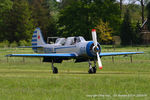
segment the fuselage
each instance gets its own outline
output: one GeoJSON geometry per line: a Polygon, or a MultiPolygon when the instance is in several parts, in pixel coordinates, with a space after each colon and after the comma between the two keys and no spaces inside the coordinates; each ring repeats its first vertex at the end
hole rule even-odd
{"type": "Polygon", "coordinates": [[[99,52],[99,54],[101,50],[99,42],[97,46],[94,46],[94,42],[92,41],[86,41],[82,36],[78,36],[63,38],[57,38],[55,42],[53,41],[54,43],[53,44],[49,44],[45,43],[44,38],[43,40],[42,34],[40,28],[36,28],[34,32],[33,33],[32,39],[31,43],[33,48],[32,49],[37,53],[74,53],[76,56],[81,57],[94,57],[96,56],[96,52],[99,52]]]}
{"type": "MultiPolygon", "coordinates": [[[[81,57],[85,57],[89,58],[92,57],[92,58],[96,56],[95,52],[93,50],[93,45],[94,47],[93,41],[81,41],[83,42],[79,42],[72,45],[63,45],[49,44],[41,45],[42,48],[37,48],[37,51],[35,52],[40,53],[74,53],[78,56],[81,57]]],[[[100,44],[98,44],[99,46],[100,49],[100,44]]]]}
{"type": "Polygon", "coordinates": [[[88,59],[91,58],[92,60],[95,56],[96,58],[96,52],[99,52],[99,54],[101,50],[99,42],[97,46],[94,46],[94,42],[92,41],[87,41],[81,36],[73,37],[61,38],[57,38],[55,42],[53,44],[49,44],[45,43],[44,38],[43,40],[42,34],[39,28],[37,28],[34,32],[32,37],[32,41],[31,43],[33,48],[32,49],[37,53],[66,53],[75,54],[76,56],[75,60],[76,59],[81,59],[79,58],[86,59],[84,58],[88,59]]]}

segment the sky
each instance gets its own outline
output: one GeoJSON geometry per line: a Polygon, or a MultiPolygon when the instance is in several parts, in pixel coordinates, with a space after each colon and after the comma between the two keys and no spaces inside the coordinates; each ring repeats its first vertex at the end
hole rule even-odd
{"type": "MultiPolygon", "coordinates": [[[[122,0],[124,1],[122,2],[127,4],[132,2],[133,1],[135,0],[122,0]]],[[[137,0],[136,4],[140,4],[137,0]]],[[[116,1],[121,1],[119,0],[118,0],[116,1]]]]}
{"type": "MultiPolygon", "coordinates": [[[[123,0],[123,3],[129,3],[134,0],[123,0]]],[[[55,0],[58,2],[60,2],[60,0],[55,0]]],[[[139,4],[139,2],[135,2],[138,4],[139,4]]],[[[121,0],[116,0],[119,1],[121,0]]]]}
{"type": "Polygon", "coordinates": [[[55,0],[58,2],[60,2],[60,0],[55,0]]]}

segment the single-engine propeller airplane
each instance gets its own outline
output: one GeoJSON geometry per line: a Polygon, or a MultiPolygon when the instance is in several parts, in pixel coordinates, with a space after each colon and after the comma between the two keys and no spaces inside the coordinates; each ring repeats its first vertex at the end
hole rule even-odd
{"type": "Polygon", "coordinates": [[[145,52],[116,52],[102,53],[101,51],[101,47],[97,40],[96,30],[94,29],[92,29],[92,35],[93,41],[87,41],[81,36],[75,37],[61,38],[57,38],[54,44],[47,44],[44,42],[40,28],[36,28],[33,34],[32,39],[32,46],[28,46],[28,47],[33,49],[36,54],[10,54],[5,56],[10,57],[43,57],[43,62],[48,62],[52,63],[52,67],[53,73],[58,73],[58,70],[55,66],[54,68],[54,63],[60,63],[64,60],[73,59],[75,59],[75,62],[83,62],[88,61],[89,63],[89,73],[96,73],[96,61],[98,61],[98,65],[99,69],[102,69],[101,57],[106,56],[110,56],[125,55],[140,54],[145,52]],[[92,67],[91,61],[94,61],[94,67],[92,67]]]}

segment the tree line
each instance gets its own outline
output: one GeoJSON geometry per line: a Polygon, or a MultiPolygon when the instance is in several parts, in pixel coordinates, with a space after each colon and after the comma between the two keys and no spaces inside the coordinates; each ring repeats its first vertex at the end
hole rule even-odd
{"type": "Polygon", "coordinates": [[[44,37],[47,37],[49,33],[51,36],[56,33],[56,23],[51,13],[56,10],[51,8],[54,8],[54,6],[58,2],[56,2],[52,0],[27,0],[1,0],[0,3],[1,4],[0,7],[1,11],[0,12],[0,41],[8,40],[10,42],[14,42],[14,41],[18,42],[21,40],[30,41],[32,36],[33,31],[35,27],[40,27],[44,34],[44,37]],[[53,5],[50,6],[50,3],[51,4],[53,5]],[[53,2],[50,2],[51,1],[53,2]]]}
{"type": "MultiPolygon", "coordinates": [[[[47,37],[54,36],[66,37],[71,36],[84,36],[86,40],[92,39],[91,36],[91,29],[96,28],[98,33],[99,41],[103,43],[112,43],[112,36],[116,35],[120,36],[122,40],[122,44],[125,45],[132,40],[135,43],[140,43],[140,37],[137,33],[139,32],[140,27],[140,23],[141,21],[134,20],[135,16],[134,17],[134,19],[131,14],[133,9],[139,8],[142,6],[135,4],[122,4],[121,1],[117,3],[117,0],[61,0],[61,2],[57,2],[56,0],[0,0],[0,42],[7,40],[11,43],[13,42],[22,43],[22,41],[30,42],[32,36],[33,30],[37,27],[41,28],[42,32],[46,41],[47,37]]],[[[143,10],[148,12],[144,15],[148,18],[148,22],[150,22],[150,4],[146,3],[146,9],[143,10]]],[[[138,10],[136,10],[136,12],[141,12],[138,10]]],[[[137,16],[138,16],[138,14],[134,14],[137,16]]],[[[150,27],[150,23],[149,26],[147,27],[150,27]]]]}

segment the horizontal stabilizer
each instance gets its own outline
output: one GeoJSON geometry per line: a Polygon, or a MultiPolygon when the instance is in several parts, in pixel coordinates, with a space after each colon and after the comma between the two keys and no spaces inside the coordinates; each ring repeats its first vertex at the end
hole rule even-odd
{"type": "Polygon", "coordinates": [[[124,55],[128,55],[137,54],[141,54],[145,52],[110,52],[108,53],[100,53],[100,56],[111,56],[124,55]]]}
{"type": "Polygon", "coordinates": [[[20,46],[17,48],[41,48],[43,46],[20,46]]]}

